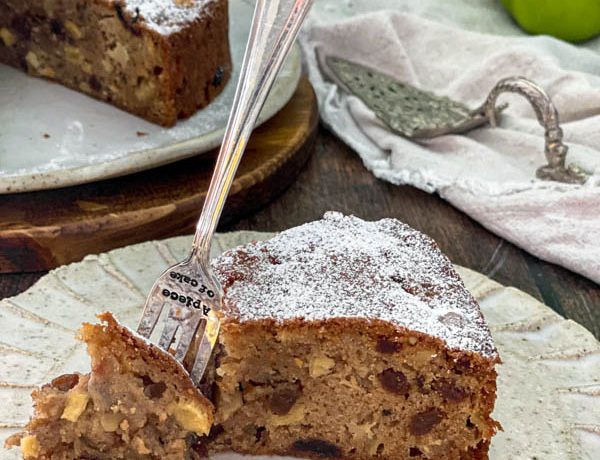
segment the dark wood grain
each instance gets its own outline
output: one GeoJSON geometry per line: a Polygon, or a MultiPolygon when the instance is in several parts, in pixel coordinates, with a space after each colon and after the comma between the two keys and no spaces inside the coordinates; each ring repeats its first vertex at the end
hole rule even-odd
{"type": "MultiPolygon", "coordinates": [[[[481,272],[503,284],[515,287],[546,303],[560,313],[582,324],[600,338],[600,286],[563,268],[543,262],[494,235],[435,195],[431,195],[410,187],[399,187],[378,180],[366,170],[356,154],[324,129],[320,128],[315,152],[292,186],[274,201],[254,214],[222,227],[222,230],[248,230],[277,231],[319,218],[328,210],[337,210],[369,219],[376,219],[389,216],[398,218],[433,237],[454,262],[481,272]]],[[[35,280],[35,276],[0,275],[0,297],[19,293],[35,280]]]]}
{"type": "MultiPolygon", "coordinates": [[[[0,196],[0,273],[37,271],[80,260],[87,254],[103,252],[119,246],[190,232],[194,227],[210,182],[217,150],[167,166],[112,180],[62,189],[0,196]]],[[[312,152],[318,124],[318,113],[315,95],[309,82],[304,77],[292,98],[277,115],[255,130],[252,135],[232,186],[222,219],[226,223],[254,210],[270,201],[290,185],[312,152]]]]}

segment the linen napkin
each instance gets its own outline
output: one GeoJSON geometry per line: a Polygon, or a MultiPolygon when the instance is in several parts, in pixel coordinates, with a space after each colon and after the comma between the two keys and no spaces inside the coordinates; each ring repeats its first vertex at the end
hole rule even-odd
{"type": "Polygon", "coordinates": [[[378,177],[396,184],[408,184],[429,192],[434,192],[481,223],[486,228],[544,260],[562,265],[600,283],[600,56],[592,50],[578,47],[547,37],[512,36],[475,32],[453,24],[443,15],[434,21],[419,14],[435,11],[430,2],[420,3],[412,13],[408,2],[362,0],[343,4],[334,1],[322,0],[310,17],[301,38],[309,75],[317,94],[322,121],[360,155],[366,167],[378,177]],[[509,101],[498,128],[485,126],[463,135],[446,135],[431,140],[414,142],[394,134],[359,100],[334,83],[319,63],[326,56],[336,56],[377,69],[420,88],[444,95],[475,108],[481,104],[497,81],[504,77],[522,75],[534,81],[545,89],[557,107],[568,148],[567,163],[575,162],[594,174],[584,186],[536,180],[534,171],[546,162],[544,155],[544,133],[528,101],[516,95],[501,96],[499,102],[509,101]],[[349,11],[362,12],[350,16],[349,11]]]}

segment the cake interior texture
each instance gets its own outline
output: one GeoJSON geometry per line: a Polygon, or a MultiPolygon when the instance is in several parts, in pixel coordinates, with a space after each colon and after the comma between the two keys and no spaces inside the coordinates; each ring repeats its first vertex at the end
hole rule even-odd
{"type": "Polygon", "coordinates": [[[32,75],[47,78],[112,104],[156,123],[168,126],[173,125],[178,118],[188,117],[206,105],[220,93],[228,79],[231,71],[228,31],[228,0],[98,0],[92,1],[70,0],[5,0],[0,3],[0,62],[22,69],[32,75]]]}
{"type": "Polygon", "coordinates": [[[223,352],[218,370],[217,411],[212,449],[265,454],[274,453],[318,458],[395,459],[413,458],[430,459],[483,459],[496,426],[489,416],[495,397],[495,374],[487,362],[449,351],[441,344],[424,335],[407,331],[400,333],[383,323],[360,320],[342,320],[337,322],[293,323],[279,328],[269,321],[252,324],[227,324],[223,336],[223,352]]]}
{"type": "Polygon", "coordinates": [[[60,376],[32,394],[36,413],[24,432],[7,439],[8,448],[19,444],[25,459],[63,460],[84,459],[185,459],[204,458],[206,449],[201,439],[210,429],[213,419],[213,406],[193,385],[186,371],[170,356],[134,335],[127,329],[117,324],[113,317],[108,313],[101,316],[105,324],[91,325],[86,323],[81,330],[81,338],[87,343],[92,369],[90,374],[69,374],[60,376]]]}

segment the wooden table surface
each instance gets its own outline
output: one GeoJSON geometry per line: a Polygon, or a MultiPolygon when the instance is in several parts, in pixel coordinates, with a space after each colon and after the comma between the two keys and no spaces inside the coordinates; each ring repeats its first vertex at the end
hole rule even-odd
{"type": "MultiPolygon", "coordinates": [[[[478,271],[507,286],[513,286],[542,301],[564,316],[580,323],[600,339],[600,286],[563,268],[542,261],[487,231],[477,223],[439,198],[410,187],[400,187],[378,180],[366,170],[358,156],[324,128],[320,126],[314,155],[292,186],[281,196],[261,210],[221,230],[242,230],[277,231],[320,218],[327,210],[335,210],[372,220],[387,217],[395,217],[432,236],[453,262],[478,271]]],[[[45,273],[0,275],[0,298],[15,295],[29,287],[45,273]]]]}

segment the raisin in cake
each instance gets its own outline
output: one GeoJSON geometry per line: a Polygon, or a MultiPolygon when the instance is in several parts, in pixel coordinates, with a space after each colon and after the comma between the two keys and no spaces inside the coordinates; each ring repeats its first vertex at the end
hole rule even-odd
{"type": "Polygon", "coordinates": [[[152,121],[167,126],[173,125],[178,118],[187,117],[208,104],[223,88],[230,74],[231,64],[228,37],[228,1],[223,0],[4,0],[0,4],[0,62],[21,68],[33,75],[51,79],[152,121]]]}
{"type": "Polygon", "coordinates": [[[20,445],[25,459],[61,460],[84,459],[185,459],[204,458],[205,449],[200,437],[208,433],[213,419],[213,406],[194,386],[187,373],[170,355],[133,334],[127,329],[119,325],[109,313],[100,316],[105,325],[84,324],[80,335],[87,344],[92,363],[92,372],[86,375],[71,374],[58,377],[49,384],[34,392],[35,415],[23,432],[7,439],[7,447],[20,445]]]}
{"type": "Polygon", "coordinates": [[[226,253],[214,264],[225,289],[226,314],[221,329],[216,385],[216,411],[211,448],[258,454],[283,454],[314,458],[377,459],[487,459],[488,445],[498,425],[490,416],[496,398],[496,373],[494,367],[500,360],[479,308],[451,264],[431,239],[394,219],[369,222],[331,212],[324,219],[286,231],[268,241],[251,244],[226,253]]]}

